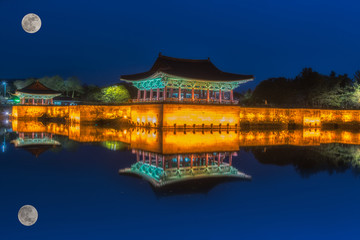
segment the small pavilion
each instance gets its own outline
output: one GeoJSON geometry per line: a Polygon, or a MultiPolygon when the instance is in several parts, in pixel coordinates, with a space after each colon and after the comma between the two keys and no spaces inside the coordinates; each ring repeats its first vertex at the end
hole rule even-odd
{"type": "Polygon", "coordinates": [[[209,59],[203,60],[182,59],[165,56],[159,54],[159,56],[150,70],[146,72],[129,75],[122,75],[121,80],[132,83],[138,90],[137,99],[133,99],[133,102],[156,102],[163,101],[188,102],[207,103],[211,102],[222,103],[235,103],[233,95],[233,90],[241,84],[245,83],[254,79],[253,75],[244,75],[225,72],[218,69],[209,59]]]}
{"type": "Polygon", "coordinates": [[[20,98],[20,104],[29,105],[53,105],[53,98],[61,95],[61,92],[56,91],[49,88],[44,85],[37,80],[31,84],[21,89],[16,90],[14,95],[20,98]]]}

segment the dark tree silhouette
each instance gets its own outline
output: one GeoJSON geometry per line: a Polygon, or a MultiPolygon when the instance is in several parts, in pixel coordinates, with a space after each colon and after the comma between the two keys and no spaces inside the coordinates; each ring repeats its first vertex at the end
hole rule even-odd
{"type": "Polygon", "coordinates": [[[355,85],[351,79],[346,74],[342,75],[338,75],[333,71],[328,75],[324,75],[314,71],[310,68],[304,68],[299,75],[294,78],[296,79],[288,79],[283,77],[277,78],[272,78],[262,81],[255,89],[249,102],[249,104],[253,104],[257,105],[266,103],[271,106],[292,107],[305,107],[328,108],[354,108],[358,107],[357,97],[354,96],[355,92],[355,85]]]}

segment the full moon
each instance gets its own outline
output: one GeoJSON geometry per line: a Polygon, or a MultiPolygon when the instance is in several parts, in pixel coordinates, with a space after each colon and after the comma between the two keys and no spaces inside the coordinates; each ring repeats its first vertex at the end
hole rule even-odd
{"type": "Polygon", "coordinates": [[[37,209],[30,205],[25,205],[21,207],[18,213],[18,218],[21,224],[22,224],[26,226],[30,226],[36,223],[36,222],[38,218],[38,214],[37,209]]]}
{"type": "Polygon", "coordinates": [[[30,14],[25,15],[22,20],[21,24],[23,29],[28,33],[36,33],[41,27],[41,20],[39,16],[33,13],[28,13],[30,14]]]}

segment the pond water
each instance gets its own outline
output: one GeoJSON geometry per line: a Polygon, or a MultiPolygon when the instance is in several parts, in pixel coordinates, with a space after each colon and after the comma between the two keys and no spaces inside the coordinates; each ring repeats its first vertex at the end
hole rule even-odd
{"type": "Polygon", "coordinates": [[[0,239],[161,239],[270,239],[358,239],[360,188],[359,170],[360,156],[360,138],[358,133],[315,129],[266,131],[254,130],[241,131],[213,130],[162,131],[151,129],[124,129],[86,125],[73,125],[50,123],[13,121],[1,127],[0,180],[1,204],[0,239]],[[17,218],[18,210],[25,204],[33,205],[39,213],[38,221],[31,227],[22,226],[17,218]]]}

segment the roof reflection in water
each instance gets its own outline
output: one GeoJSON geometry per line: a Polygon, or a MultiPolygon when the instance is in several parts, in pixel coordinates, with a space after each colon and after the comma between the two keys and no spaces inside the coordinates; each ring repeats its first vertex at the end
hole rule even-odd
{"type": "Polygon", "coordinates": [[[132,151],[137,155],[137,162],[130,167],[132,168],[121,169],[119,174],[129,175],[133,175],[141,177],[149,181],[158,192],[169,193],[186,193],[194,191],[199,191],[206,192],[219,183],[231,180],[251,180],[250,176],[238,171],[237,169],[232,166],[232,157],[234,153],[221,152],[213,153],[209,153],[166,155],[148,152],[136,149],[132,151]]]}
{"type": "Polygon", "coordinates": [[[28,151],[37,157],[41,154],[49,149],[62,145],[57,141],[53,139],[53,135],[52,133],[42,132],[20,132],[18,133],[19,137],[18,138],[12,141],[12,142],[16,148],[20,148],[24,149],[28,151]]]}

